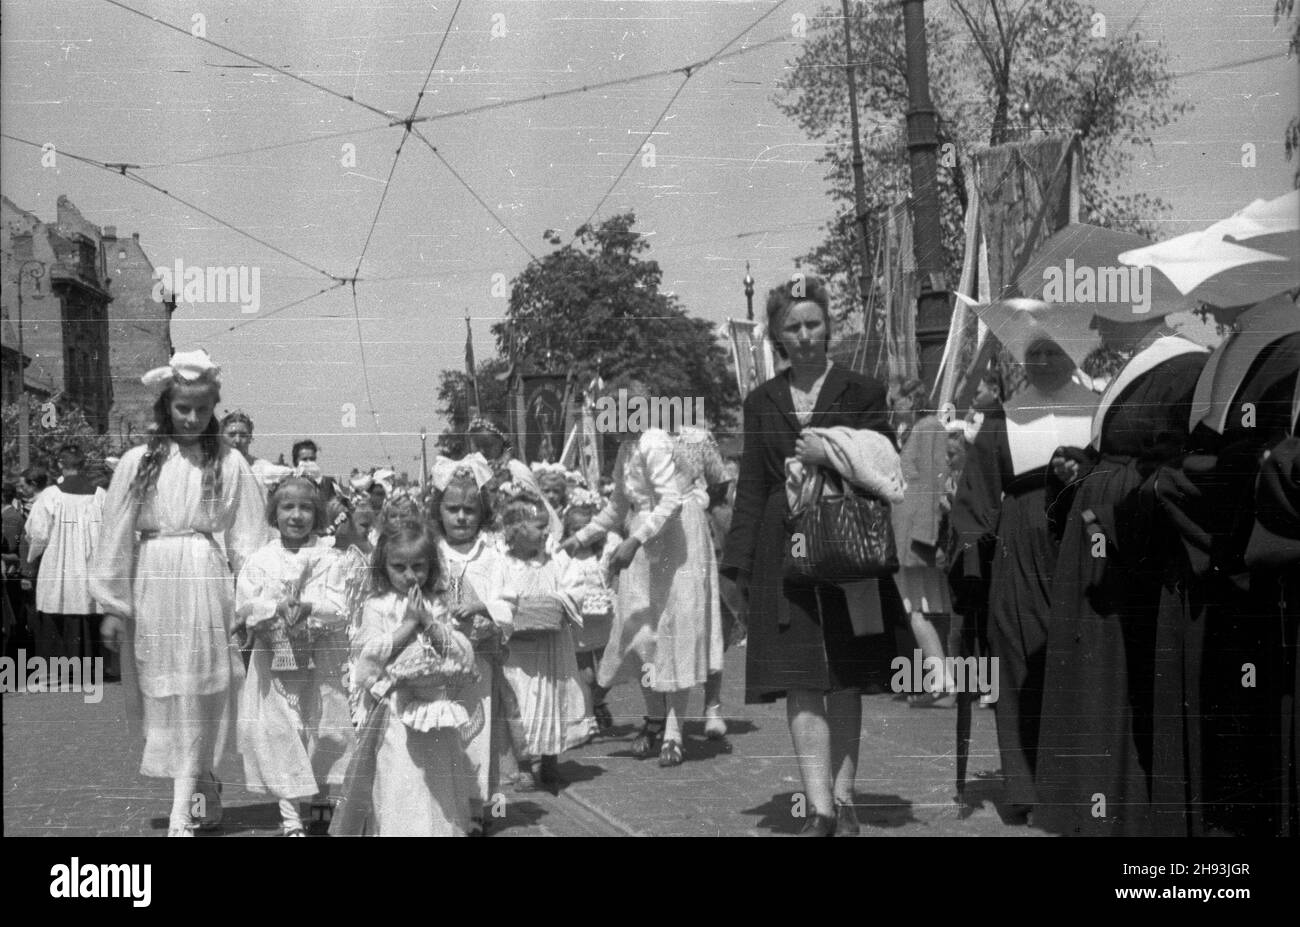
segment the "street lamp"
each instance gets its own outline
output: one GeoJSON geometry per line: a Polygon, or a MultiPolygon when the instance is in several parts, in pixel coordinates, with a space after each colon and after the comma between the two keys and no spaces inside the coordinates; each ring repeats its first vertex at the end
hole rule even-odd
{"type": "Polygon", "coordinates": [[[752,322],[754,318],[753,309],[754,281],[750,273],[750,265],[747,260],[746,267],[746,275],[744,279],[744,290],[747,301],[747,319],[752,322]]]}
{"type": "Polygon", "coordinates": [[[30,427],[26,383],[26,357],[24,347],[22,295],[22,286],[24,278],[30,278],[35,286],[35,292],[39,295],[40,291],[39,280],[47,271],[47,265],[40,260],[30,259],[23,262],[19,267],[17,283],[17,332],[19,360],[19,468],[24,470],[30,465],[30,427]]]}
{"type": "Polygon", "coordinates": [[[422,494],[427,493],[428,489],[427,439],[427,428],[422,426],[420,434],[421,446],[421,490],[422,494]]]}

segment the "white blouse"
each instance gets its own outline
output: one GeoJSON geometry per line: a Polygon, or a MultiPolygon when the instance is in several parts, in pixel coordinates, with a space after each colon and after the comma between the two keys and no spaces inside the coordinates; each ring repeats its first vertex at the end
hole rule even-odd
{"type": "Polygon", "coordinates": [[[590,523],[575,535],[582,546],[591,543],[601,531],[625,533],[623,528],[631,514],[643,512],[647,514],[642,523],[629,535],[644,544],[659,533],[668,521],[680,511],[682,501],[673,454],[673,440],[662,429],[648,429],[635,441],[626,441],[620,447],[614,470],[614,489],[609,501],[590,523]]]}

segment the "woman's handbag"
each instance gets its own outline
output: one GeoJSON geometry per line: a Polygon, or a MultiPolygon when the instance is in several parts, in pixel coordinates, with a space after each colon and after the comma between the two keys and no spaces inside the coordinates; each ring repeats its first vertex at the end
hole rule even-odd
{"type": "Polygon", "coordinates": [[[846,583],[885,577],[898,571],[899,563],[889,503],[847,484],[836,470],[818,467],[810,494],[802,494],[800,502],[786,521],[791,535],[784,559],[784,577],[787,582],[803,585],[818,583],[846,583]]]}

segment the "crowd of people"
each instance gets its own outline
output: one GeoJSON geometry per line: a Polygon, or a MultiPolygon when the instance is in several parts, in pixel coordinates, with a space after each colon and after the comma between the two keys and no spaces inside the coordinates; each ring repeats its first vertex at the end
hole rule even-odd
{"type": "MultiPolygon", "coordinates": [[[[486,832],[491,801],[508,780],[518,792],[561,786],[560,755],[613,730],[609,691],[628,682],[641,688],[646,713],[630,752],[669,768],[688,760],[683,732],[691,690],[702,689],[706,735],[727,736],[721,697],[724,649],[745,641],[745,703],[783,701],[809,811],[802,836],[859,834],[854,806],[864,694],[890,685],[895,656],[914,652],[940,670],[925,691],[898,691],[915,708],[949,708],[966,693],[950,658],[986,658],[997,670],[995,709],[1007,818],[1063,834],[1295,834],[1300,828],[1295,766],[1300,497],[1297,426],[1300,335],[1294,296],[1214,312],[1228,334],[1213,352],[1171,332],[1160,312],[1135,317],[1098,306],[1093,323],[1103,344],[1129,358],[1102,391],[1046,329],[1024,330],[1011,343],[1023,385],[1010,396],[1000,374],[988,373],[965,421],[939,415],[919,380],[894,389],[831,362],[829,296],[821,281],[798,274],[769,293],[768,332],[784,370],[745,397],[743,447],[737,465],[703,428],[652,428],[621,434],[610,478],[599,487],[556,463],[523,463],[495,423],[479,418],[467,427],[468,453],[434,460],[426,493],[397,485],[390,470],[326,478],[312,440],[295,443],[290,467],[252,456],[253,420],[241,411],[218,418],[220,370],[203,351],[183,352],[144,379],[159,389],[151,438],[118,460],[107,488],[94,482],[75,444],[64,448],[55,484],[35,469],[5,491],[6,614],[35,614],[46,651],[118,651],[129,711],[144,732],[142,774],[174,781],[169,835],[220,826],[222,784],[214,773],[231,744],[241,753],[246,787],[279,801],[284,836],[302,836],[313,821],[329,820],[329,834],[462,835],[486,832]],[[848,581],[789,582],[792,509],[821,471],[889,503],[896,572],[848,581]],[[33,609],[13,576],[39,562],[33,609]]],[[[608,388],[644,396],[647,386],[623,377],[608,388]]]]}

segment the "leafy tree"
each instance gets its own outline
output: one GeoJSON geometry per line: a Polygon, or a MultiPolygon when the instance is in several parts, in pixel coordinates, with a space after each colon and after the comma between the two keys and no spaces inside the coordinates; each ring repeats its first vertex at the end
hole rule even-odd
{"type": "MultiPolygon", "coordinates": [[[[1175,100],[1164,46],[1098,18],[1090,5],[1071,0],[950,0],[947,17],[936,4],[926,11],[931,85],[941,148],[938,177],[944,251],[953,281],[960,271],[965,154],[975,148],[1024,137],[1034,130],[1055,134],[1078,131],[1081,148],[1082,220],[1150,234],[1168,206],[1146,192],[1127,189],[1121,184],[1151,133],[1181,115],[1188,106],[1175,100]]],[[[861,309],[854,281],[861,252],[854,240],[850,126],[846,104],[842,13],[837,4],[812,23],[806,43],[780,87],[776,104],[811,137],[827,142],[823,157],[837,215],[827,224],[827,239],[799,261],[831,280],[839,317],[861,309]]],[[[849,5],[867,177],[868,210],[874,220],[867,250],[875,255],[886,211],[910,194],[905,128],[907,102],[906,63],[901,7],[897,4],[849,5]]]]}
{"type": "MultiPolygon", "coordinates": [[[[727,352],[721,345],[710,322],[687,315],[675,295],[661,292],[662,272],[657,262],[640,257],[650,246],[634,228],[635,216],[631,212],[608,218],[597,226],[585,225],[578,229],[574,241],[529,264],[513,282],[507,320],[492,327],[501,353],[514,359],[521,372],[566,372],[580,390],[598,376],[608,379],[623,375],[642,381],[659,396],[704,397],[706,414],[715,428],[728,428],[734,422],[738,395],[727,352]]],[[[547,233],[548,242],[559,245],[558,235],[547,233]]]]}
{"type": "MultiPolygon", "coordinates": [[[[29,401],[29,459],[31,465],[40,465],[56,473],[59,447],[70,441],[78,443],[86,454],[88,468],[100,465],[107,456],[120,456],[125,449],[117,436],[99,433],[89,424],[81,407],[64,402],[57,395],[47,402],[29,401]]],[[[5,480],[15,480],[20,472],[19,436],[20,404],[15,401],[0,408],[3,425],[3,474],[5,480]]]]}
{"type": "MultiPolygon", "coordinates": [[[[437,399],[437,412],[449,423],[449,427],[437,438],[436,445],[440,453],[458,458],[464,451],[463,435],[469,420],[469,409],[472,399],[468,375],[463,370],[455,369],[441,371],[437,399]]],[[[498,356],[476,364],[476,378],[481,414],[503,427],[507,419],[508,386],[503,376],[508,369],[508,361],[498,356]]]]}
{"type": "MultiPolygon", "coordinates": [[[[1286,129],[1284,139],[1286,156],[1289,161],[1300,149],[1300,114],[1292,117],[1286,129]]],[[[1288,45],[1288,57],[1300,57],[1300,18],[1296,18],[1293,23],[1288,45]]],[[[1274,21],[1275,26],[1283,17],[1290,18],[1294,12],[1295,0],[1275,0],[1274,21]]],[[[1298,164],[1294,179],[1295,186],[1300,188],[1300,164],[1298,164]]]]}

